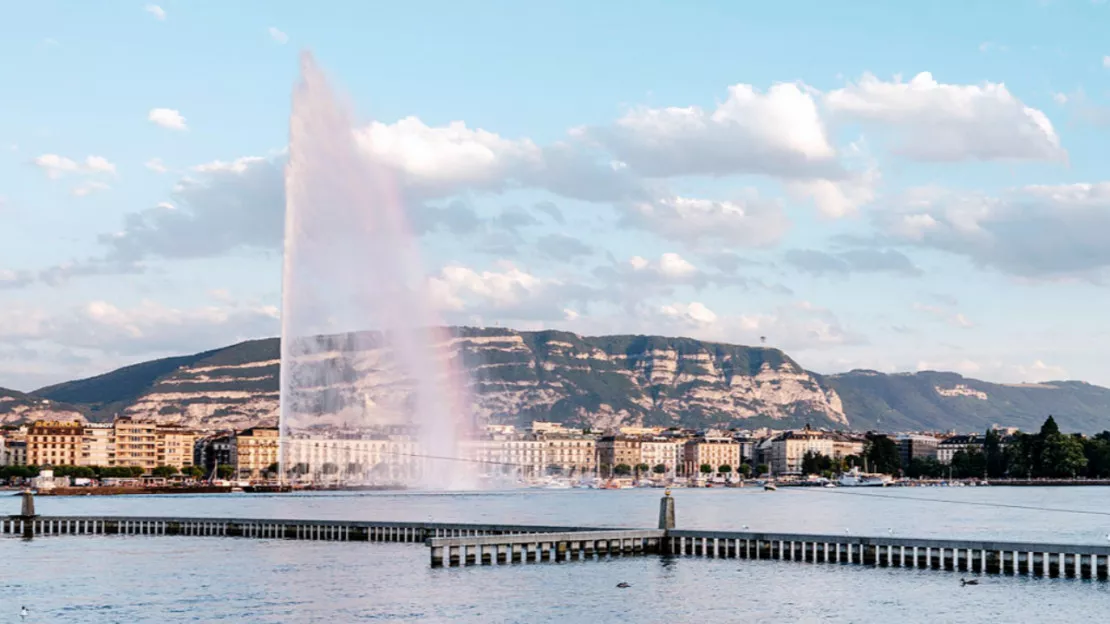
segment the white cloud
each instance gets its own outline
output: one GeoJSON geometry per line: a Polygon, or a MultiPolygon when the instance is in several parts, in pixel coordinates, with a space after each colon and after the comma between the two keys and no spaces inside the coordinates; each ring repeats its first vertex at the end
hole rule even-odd
{"type": "Polygon", "coordinates": [[[432,277],[429,281],[429,290],[434,301],[445,309],[459,311],[467,307],[467,303],[477,301],[495,308],[504,308],[514,306],[535,295],[545,286],[544,281],[511,265],[506,266],[502,271],[476,271],[467,267],[456,265],[451,265],[442,268],[437,276],[432,277]]]}
{"type": "Polygon", "coordinates": [[[44,154],[33,159],[34,164],[44,170],[49,177],[54,178],[61,177],[63,174],[78,171],[80,167],[76,162],[71,159],[54,154],[44,154]]]}
{"type": "Polygon", "coordinates": [[[185,118],[177,110],[165,108],[153,108],[148,114],[148,120],[157,125],[164,128],[176,130],[183,130],[187,129],[185,118]]]}
{"type": "Polygon", "coordinates": [[[81,197],[86,196],[95,192],[106,191],[111,188],[108,184],[98,181],[93,180],[81,184],[73,188],[72,193],[74,196],[81,197]]]}
{"type": "Polygon", "coordinates": [[[219,160],[212,161],[191,167],[191,170],[200,173],[209,173],[228,172],[237,174],[241,174],[245,172],[251,167],[267,161],[267,157],[259,157],[250,156],[246,157],[242,157],[230,162],[226,162],[219,160]]]}
{"type": "Polygon", "coordinates": [[[676,253],[669,252],[662,254],[659,263],[659,271],[663,276],[671,278],[683,278],[688,277],[697,273],[697,268],[689,262],[676,253]]]}
{"type": "Polygon", "coordinates": [[[99,156],[87,156],[85,163],[85,167],[87,171],[97,173],[103,173],[116,174],[116,166],[103,157],[99,156]]]}
{"type": "Polygon", "coordinates": [[[1066,105],[1069,99],[1065,93],[1058,92],[1053,94],[1053,99],[1056,103],[1060,105],[1066,105]]]}
{"type": "Polygon", "coordinates": [[[288,35],[275,27],[269,27],[268,32],[271,39],[279,44],[286,44],[289,39],[288,35]]]}
{"type": "Polygon", "coordinates": [[[81,163],[69,158],[54,154],[43,154],[33,159],[32,163],[41,168],[51,179],[56,179],[70,173],[87,175],[106,174],[116,174],[116,166],[103,157],[90,155],[81,163]]]}
{"type": "Polygon", "coordinates": [[[166,14],[164,10],[160,6],[153,4],[147,4],[144,8],[144,10],[154,16],[157,20],[164,21],[166,18],[166,14]]]}
{"type": "Polygon", "coordinates": [[[96,300],[68,309],[46,311],[18,306],[0,310],[0,343],[19,344],[48,342],[68,348],[87,349],[105,353],[145,354],[186,353],[246,339],[272,336],[278,331],[279,310],[275,306],[255,303],[240,302],[186,309],[176,308],[148,300],[131,307],[121,307],[103,300],[96,300]]]}
{"type": "Polygon", "coordinates": [[[144,165],[146,168],[157,173],[166,173],[168,169],[163,162],[161,158],[155,158],[148,160],[144,165]]]}
{"type": "Polygon", "coordinates": [[[765,247],[775,245],[791,226],[779,201],[761,199],[752,191],[748,198],[723,201],[672,196],[650,201],[627,203],[623,208],[622,224],[647,230],[665,239],[689,243],[705,240],[715,240],[731,245],[749,247],[765,247]]]}
{"type": "Polygon", "coordinates": [[[833,114],[889,127],[898,135],[897,151],[911,158],[926,161],[993,160],[1006,159],[1029,160],[1062,160],[1067,156],[1051,123],[1042,111],[1025,105],[1008,91],[1004,84],[988,82],[980,85],[939,84],[929,72],[921,72],[907,83],[898,79],[887,82],[866,73],[857,83],[826,93],[824,103],[833,114]]]}
{"type": "Polygon", "coordinates": [[[727,99],[710,112],[699,107],[639,108],[629,112],[611,127],[590,129],[584,132],[611,151],[620,162],[646,176],[661,177],[688,175],[722,175],[758,173],[787,177],[812,177],[814,173],[836,171],[836,151],[831,143],[811,90],[803,85],[780,82],[764,93],[747,84],[738,84],[729,88],[727,99]]]}
{"type": "Polygon", "coordinates": [[[520,167],[540,167],[543,163],[542,150],[529,140],[511,140],[481,129],[470,129],[461,121],[450,122],[446,127],[429,127],[416,117],[408,117],[391,124],[374,122],[356,132],[357,139],[365,151],[377,160],[401,171],[409,184],[423,187],[433,192],[452,193],[463,187],[500,188],[520,167]]]}
{"type": "Polygon", "coordinates": [[[1105,68],[1110,69],[1110,55],[1103,56],[1101,65],[1105,68]]]}
{"type": "Polygon", "coordinates": [[[889,205],[870,213],[876,225],[893,240],[909,245],[939,249],[966,257],[979,266],[992,267],[1011,274],[1041,279],[1102,278],[1110,268],[1110,246],[1106,246],[1104,233],[1110,230],[1110,182],[1051,185],[1032,185],[1008,190],[996,196],[973,192],[946,191],[939,189],[914,189],[891,201],[889,205]]]}
{"type": "Polygon", "coordinates": [[[662,306],[660,311],[664,316],[677,319],[696,325],[710,325],[716,322],[719,316],[703,304],[699,302],[692,302],[688,304],[678,303],[662,306]]]}

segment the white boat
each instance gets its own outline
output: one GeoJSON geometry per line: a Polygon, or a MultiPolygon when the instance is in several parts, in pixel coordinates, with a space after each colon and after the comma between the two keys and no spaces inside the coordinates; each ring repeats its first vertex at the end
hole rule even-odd
{"type": "Polygon", "coordinates": [[[853,468],[850,472],[842,474],[838,480],[838,485],[846,487],[884,487],[893,481],[891,475],[868,473],[861,473],[858,468],[853,468]]]}
{"type": "Polygon", "coordinates": [[[763,487],[765,491],[777,491],[777,487],[775,484],[769,483],[765,483],[763,487]]]}

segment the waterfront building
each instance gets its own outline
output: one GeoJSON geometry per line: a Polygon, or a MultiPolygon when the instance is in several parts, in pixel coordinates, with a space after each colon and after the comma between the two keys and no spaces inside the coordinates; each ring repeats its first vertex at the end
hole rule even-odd
{"type": "Polygon", "coordinates": [[[662,435],[666,428],[661,426],[651,427],[629,426],[621,426],[618,431],[621,435],[630,436],[657,436],[662,435]]]}
{"type": "Polygon", "coordinates": [[[87,423],[84,428],[79,465],[104,467],[113,466],[115,461],[115,431],[113,423],[87,423]]]}
{"type": "Polygon", "coordinates": [[[114,423],[114,433],[116,448],[115,466],[132,466],[142,468],[146,473],[150,473],[158,465],[158,442],[157,425],[152,422],[148,422],[129,417],[117,417],[114,423]]]}
{"type": "Polygon", "coordinates": [[[753,464],[755,459],[755,449],[757,442],[756,438],[741,434],[732,436],[738,447],[739,463],[744,463],[753,464]]]}
{"type": "Polygon", "coordinates": [[[81,456],[84,433],[84,425],[76,421],[36,421],[29,428],[26,441],[27,461],[29,465],[46,466],[77,465],[81,456]]]}
{"type": "Polygon", "coordinates": [[[621,465],[626,465],[631,469],[641,462],[641,448],[642,442],[639,438],[622,435],[607,435],[598,438],[596,443],[597,453],[597,466],[599,474],[603,477],[609,477],[613,476],[615,468],[621,465]]]}
{"type": "Polygon", "coordinates": [[[946,438],[938,443],[937,450],[937,460],[942,464],[946,465],[951,464],[953,456],[959,451],[970,452],[981,452],[983,449],[983,439],[976,435],[956,435],[946,438]]]}
{"type": "Polygon", "coordinates": [[[642,439],[640,449],[641,454],[639,463],[645,464],[652,470],[661,463],[667,469],[662,475],[668,478],[674,478],[678,473],[683,462],[685,440],[658,436],[642,439]]]}
{"type": "Polygon", "coordinates": [[[418,480],[423,472],[424,459],[416,440],[407,435],[393,435],[378,433],[344,433],[329,437],[297,437],[286,441],[286,470],[292,480],[322,483],[403,483],[418,480]]]}
{"type": "Polygon", "coordinates": [[[236,469],[236,473],[240,479],[261,479],[271,466],[279,461],[280,433],[279,428],[269,427],[255,427],[237,433],[233,438],[231,451],[236,469]]]}
{"type": "Polygon", "coordinates": [[[770,458],[769,465],[773,474],[780,475],[795,475],[801,473],[803,458],[808,453],[820,454],[834,459],[863,454],[865,442],[861,439],[841,433],[814,430],[807,426],[803,429],[782,432],[770,439],[770,458]]]}
{"type": "Polygon", "coordinates": [[[156,464],[162,466],[169,466],[180,470],[194,466],[194,447],[198,436],[196,432],[187,429],[179,425],[167,424],[160,424],[156,426],[157,444],[157,453],[156,464]]]}
{"type": "Polygon", "coordinates": [[[543,464],[547,473],[557,473],[565,476],[574,477],[593,473],[596,468],[596,440],[592,437],[564,429],[562,433],[549,433],[540,437],[545,444],[543,464]]]}
{"type": "Polygon", "coordinates": [[[194,444],[194,465],[203,468],[207,476],[211,476],[219,465],[234,466],[235,462],[233,454],[233,449],[235,436],[235,432],[220,432],[199,437],[194,444]]]}
{"type": "Polygon", "coordinates": [[[940,441],[935,436],[916,434],[901,434],[896,439],[899,450],[902,467],[908,466],[915,459],[936,459],[938,454],[938,445],[940,441]]]}
{"type": "Polygon", "coordinates": [[[716,432],[709,431],[702,435],[686,441],[683,447],[684,455],[683,468],[684,474],[688,477],[696,477],[700,475],[701,466],[708,464],[712,469],[712,474],[716,474],[720,466],[727,465],[731,467],[732,471],[736,471],[739,464],[739,445],[732,438],[716,432]]]}
{"type": "Polygon", "coordinates": [[[25,439],[9,439],[4,442],[4,465],[17,466],[23,466],[27,465],[27,443],[25,439]]]}

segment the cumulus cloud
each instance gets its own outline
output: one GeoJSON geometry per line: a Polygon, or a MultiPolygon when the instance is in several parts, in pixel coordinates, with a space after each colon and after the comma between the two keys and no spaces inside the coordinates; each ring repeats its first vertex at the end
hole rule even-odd
{"type": "Polygon", "coordinates": [[[886,209],[873,211],[872,217],[879,229],[887,235],[887,242],[938,249],[966,257],[978,266],[990,267],[1019,276],[1044,279],[1069,278],[1101,279],[1110,265],[1110,247],[1105,244],[1104,232],[1110,231],[1110,182],[1054,185],[1033,185],[1011,189],[996,196],[981,193],[948,191],[933,188],[915,189],[892,201],[886,209]]]}
{"type": "Polygon", "coordinates": [[[803,85],[780,82],[764,93],[747,84],[738,84],[728,88],[728,97],[711,112],[698,107],[638,108],[629,112],[612,126],[586,130],[587,135],[602,144],[622,163],[646,176],[661,177],[688,175],[724,175],[756,173],[787,177],[806,177],[837,172],[836,155],[812,92],[803,85]]]}
{"type": "Polygon", "coordinates": [[[778,243],[789,228],[790,223],[779,201],[761,199],[752,192],[749,198],[721,201],[673,196],[659,199],[625,204],[622,209],[622,225],[647,230],[665,239],[692,244],[705,240],[746,247],[767,247],[778,243]]]}
{"type": "Polygon", "coordinates": [[[428,280],[428,290],[431,300],[436,307],[447,312],[448,317],[455,322],[471,322],[492,318],[499,320],[556,321],[566,318],[565,310],[577,302],[582,309],[589,306],[593,293],[589,287],[553,278],[539,276],[503,261],[495,270],[478,270],[457,264],[445,266],[428,280]]]}
{"type": "Polygon", "coordinates": [[[33,159],[32,163],[44,171],[49,178],[56,179],[68,174],[116,174],[116,166],[104,157],[93,155],[87,156],[83,162],[78,162],[72,159],[55,154],[43,154],[33,159]]]}
{"type": "Polygon", "coordinates": [[[800,249],[788,250],[784,255],[784,260],[799,270],[816,275],[833,274],[847,275],[851,273],[874,272],[887,272],[912,276],[920,275],[921,271],[906,255],[896,250],[882,250],[865,248],[834,252],[826,252],[808,249],[800,249]]]}
{"type": "Polygon", "coordinates": [[[710,325],[717,321],[718,315],[703,304],[699,302],[691,302],[688,304],[678,303],[662,306],[659,311],[664,316],[679,320],[685,323],[696,325],[710,325]]]}
{"type": "Polygon", "coordinates": [[[0,311],[0,343],[16,345],[47,342],[69,348],[94,350],[98,352],[134,355],[190,352],[206,347],[221,346],[235,341],[274,335],[278,330],[278,309],[271,305],[235,303],[184,309],[149,301],[130,307],[121,307],[106,301],[91,301],[70,309],[48,311],[18,306],[0,311]]]}
{"type": "Polygon", "coordinates": [[[178,110],[165,108],[154,108],[149,111],[148,116],[149,121],[161,127],[174,130],[186,130],[187,128],[185,119],[178,110]]]}
{"type": "Polygon", "coordinates": [[[168,169],[163,162],[161,158],[153,158],[149,160],[143,165],[148,169],[157,173],[166,173],[168,169]]]}
{"type": "Polygon", "coordinates": [[[268,27],[268,33],[272,40],[279,44],[285,45],[289,40],[288,35],[275,27],[268,27]]]}
{"type": "Polygon", "coordinates": [[[163,8],[157,5],[153,4],[147,4],[144,8],[144,10],[153,16],[158,20],[163,21],[166,19],[166,13],[163,8]]]}
{"type": "Polygon", "coordinates": [[[910,158],[924,161],[999,160],[1061,160],[1067,158],[1052,123],[1042,111],[1025,105],[1002,84],[988,82],[981,85],[962,85],[938,83],[929,72],[921,72],[906,83],[897,78],[888,82],[866,73],[858,82],[827,93],[824,98],[825,105],[835,115],[892,129],[897,136],[896,151],[910,158]]]}

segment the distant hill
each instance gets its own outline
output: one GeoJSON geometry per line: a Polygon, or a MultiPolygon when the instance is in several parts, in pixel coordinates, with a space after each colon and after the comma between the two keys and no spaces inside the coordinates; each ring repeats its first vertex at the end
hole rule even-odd
{"type": "Polygon", "coordinates": [[[1110,428],[1110,389],[1077,381],[1055,381],[1032,384],[998,384],[967,378],[955,373],[926,371],[910,374],[884,374],[874,371],[857,370],[847,373],[822,377],[822,382],[837,392],[854,427],[858,429],[903,430],[935,429],[939,430],[982,431],[994,424],[1019,427],[1026,431],[1038,429],[1048,414],[1053,414],[1064,431],[1098,432],[1110,428]]]}
{"type": "Polygon", "coordinates": [[[59,403],[40,397],[0,387],[0,424],[16,424],[41,419],[70,420],[85,420],[84,408],[64,403],[59,403]]]}
{"type": "MultiPolygon", "coordinates": [[[[862,430],[933,430],[982,431],[993,423],[1033,430],[1051,413],[1065,430],[1095,432],[1110,428],[1110,390],[1074,380],[1022,385],[993,384],[939,371],[890,375],[864,369],[830,376],[808,372],[781,350],[658,336],[628,335],[589,337],[558,331],[525,332],[499,328],[454,327],[447,347],[467,366],[477,414],[490,422],[523,424],[542,419],[599,429],[622,424],[736,428],[813,426],[862,430]]],[[[117,412],[207,428],[235,428],[276,423],[278,417],[280,342],[274,338],[247,342],[192,355],[145,362],[91,378],[54,385],[28,394],[8,392],[9,400],[0,398],[0,418],[10,422],[30,414],[28,406],[44,409],[43,398],[63,412],[79,411],[94,420],[109,420],[117,412]]],[[[412,390],[400,378],[374,334],[334,336],[318,356],[323,363],[347,356],[331,381],[317,389],[329,404],[363,413],[392,416],[409,405],[412,390]]]]}

